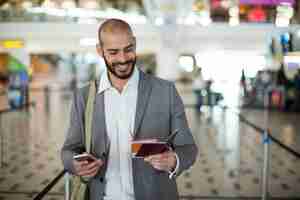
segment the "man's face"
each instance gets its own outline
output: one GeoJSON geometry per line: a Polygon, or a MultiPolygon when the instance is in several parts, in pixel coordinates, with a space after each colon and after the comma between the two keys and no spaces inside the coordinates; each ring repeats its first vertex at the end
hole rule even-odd
{"type": "Polygon", "coordinates": [[[130,78],[133,73],[136,61],[135,38],[130,34],[125,32],[123,33],[112,33],[110,34],[106,33],[102,35],[102,56],[104,59],[107,67],[110,73],[117,78],[125,80],[130,78]]]}

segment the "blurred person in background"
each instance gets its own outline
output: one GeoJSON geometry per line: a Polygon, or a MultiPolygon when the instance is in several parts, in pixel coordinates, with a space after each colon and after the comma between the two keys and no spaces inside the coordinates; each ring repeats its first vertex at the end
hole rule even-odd
{"type": "Polygon", "coordinates": [[[277,86],[279,86],[286,87],[288,83],[288,81],[287,77],[285,73],[284,66],[285,65],[281,64],[280,68],[277,73],[277,81],[276,79],[277,86]]]}
{"type": "Polygon", "coordinates": [[[300,111],[300,68],[299,70],[298,68],[297,73],[294,78],[295,92],[295,100],[294,107],[296,108],[293,108],[297,111],[300,111]]]}
{"type": "Polygon", "coordinates": [[[196,97],[196,109],[200,114],[202,103],[203,105],[203,97],[202,93],[206,86],[205,87],[205,82],[202,75],[202,69],[200,68],[198,68],[197,75],[194,81],[193,80],[193,85],[192,85],[194,93],[195,93],[196,97]]]}
{"type": "Polygon", "coordinates": [[[241,88],[242,86],[243,94],[246,98],[248,95],[246,82],[246,78],[244,69],[242,69],[242,72],[240,82],[241,88]]]}

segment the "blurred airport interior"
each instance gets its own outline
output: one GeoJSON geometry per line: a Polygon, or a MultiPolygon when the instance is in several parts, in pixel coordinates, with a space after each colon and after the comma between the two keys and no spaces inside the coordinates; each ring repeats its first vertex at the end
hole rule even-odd
{"type": "Polygon", "coordinates": [[[19,200],[36,199],[57,200],[68,199],[68,175],[62,176],[63,168],[60,158],[60,149],[64,140],[69,117],[72,92],[100,74],[106,66],[104,60],[96,54],[97,31],[100,24],[107,18],[118,18],[126,20],[133,28],[137,41],[137,66],[145,72],[174,82],[183,99],[189,124],[200,150],[200,154],[195,165],[178,178],[180,198],[188,200],[195,199],[300,199],[300,49],[300,0],[294,0],[43,0],[0,0],[0,178],[0,200],[19,200]],[[47,193],[41,191],[56,178],[58,182],[47,193]]]}

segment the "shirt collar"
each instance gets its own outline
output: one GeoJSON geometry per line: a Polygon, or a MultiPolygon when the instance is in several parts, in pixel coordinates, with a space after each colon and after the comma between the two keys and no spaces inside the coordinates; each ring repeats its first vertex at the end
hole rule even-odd
{"type": "MultiPolygon", "coordinates": [[[[113,87],[110,81],[108,76],[108,72],[107,69],[105,69],[102,74],[100,80],[99,86],[98,93],[101,93],[113,87]]],[[[136,87],[138,86],[139,78],[139,71],[135,65],[134,70],[134,71],[132,75],[125,86],[125,88],[130,86],[136,87]]]]}

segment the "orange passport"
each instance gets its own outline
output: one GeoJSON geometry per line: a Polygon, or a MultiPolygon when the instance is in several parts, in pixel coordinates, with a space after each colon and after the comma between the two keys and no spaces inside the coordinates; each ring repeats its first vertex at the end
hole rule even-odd
{"type": "Polygon", "coordinates": [[[132,141],[132,145],[131,143],[132,149],[132,153],[133,157],[142,157],[140,158],[146,157],[152,155],[159,154],[170,150],[170,149],[169,145],[165,142],[152,140],[135,140],[137,141],[132,141]]]}

